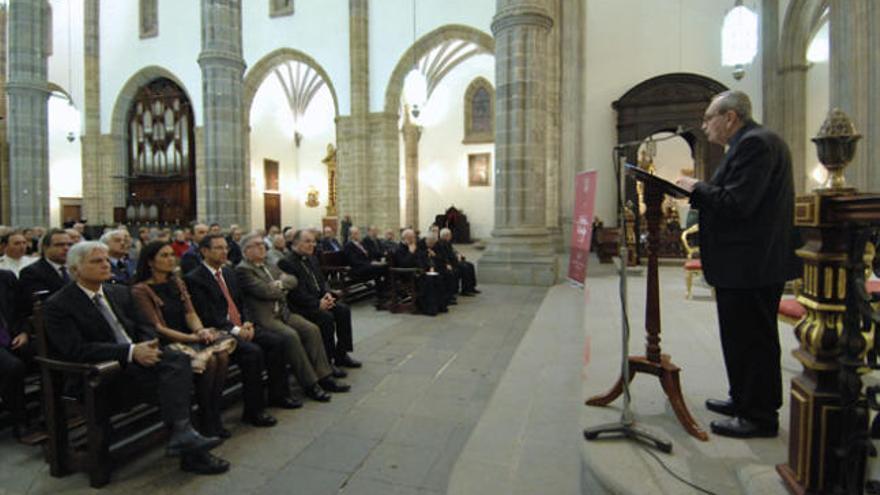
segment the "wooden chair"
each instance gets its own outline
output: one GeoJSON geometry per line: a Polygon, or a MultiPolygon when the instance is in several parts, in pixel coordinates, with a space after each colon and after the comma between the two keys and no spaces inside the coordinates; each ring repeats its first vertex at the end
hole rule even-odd
{"type": "Polygon", "coordinates": [[[422,275],[423,272],[421,268],[414,267],[410,268],[402,267],[396,267],[392,264],[389,269],[390,287],[390,293],[389,311],[393,313],[415,313],[419,311],[416,304],[418,293],[418,280],[422,275]]]}
{"type": "Polygon", "coordinates": [[[328,284],[331,288],[341,293],[341,298],[344,302],[349,303],[355,302],[372,296],[375,292],[375,288],[372,281],[362,281],[354,279],[351,275],[351,269],[342,251],[334,252],[322,252],[320,258],[320,264],[322,271],[327,278],[328,284]]]}
{"type": "Polygon", "coordinates": [[[686,298],[691,299],[692,295],[693,277],[702,275],[702,266],[699,257],[699,246],[692,246],[688,240],[688,236],[697,233],[699,228],[698,224],[694,224],[682,232],[681,237],[681,241],[686,253],[686,260],[683,266],[685,274],[686,292],[686,298]]]}

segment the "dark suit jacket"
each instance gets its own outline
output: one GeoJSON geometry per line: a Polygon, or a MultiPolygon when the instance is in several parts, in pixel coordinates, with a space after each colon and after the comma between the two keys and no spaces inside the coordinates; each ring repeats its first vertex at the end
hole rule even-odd
{"type": "Polygon", "coordinates": [[[368,236],[362,239],[362,244],[367,251],[369,255],[371,260],[380,260],[386,254],[385,250],[381,244],[378,240],[368,236]]]}
{"type": "MultiPolygon", "coordinates": [[[[47,300],[45,307],[45,323],[50,349],[66,360],[87,363],[117,360],[125,367],[128,363],[129,344],[120,344],[116,342],[113,331],[93,302],[76,283],[70,283],[60,290],[47,300]]],[[[135,343],[156,338],[157,332],[140,314],[131,296],[129,286],[104,284],[103,289],[105,297],[117,318],[130,338],[135,343]]]]}
{"type": "Polygon", "coordinates": [[[699,210],[700,254],[706,281],[713,286],[723,288],[753,288],[782,283],[798,274],[791,273],[793,252],[792,239],[794,200],[791,158],[788,147],[778,135],[751,121],[729,141],[729,150],[710,181],[697,183],[690,200],[692,205],[699,210]]]}
{"type": "Polygon", "coordinates": [[[320,245],[322,252],[328,252],[341,251],[342,247],[339,243],[335,238],[326,238],[321,240],[320,245]]]}
{"type": "Polygon", "coordinates": [[[197,246],[192,245],[188,251],[183,254],[180,263],[181,273],[187,274],[202,264],[203,259],[197,246]]]}
{"type": "Polygon", "coordinates": [[[327,284],[318,262],[314,256],[304,256],[294,252],[279,261],[278,268],[287,273],[294,275],[298,280],[298,285],[287,293],[288,306],[293,310],[314,311],[319,308],[321,298],[329,291],[327,284]]]}
{"type": "Polygon", "coordinates": [[[394,267],[403,268],[415,268],[420,266],[419,261],[419,252],[418,248],[415,252],[410,252],[408,246],[403,242],[399,242],[393,254],[394,267]]]}
{"type": "MultiPolygon", "coordinates": [[[[228,307],[226,299],[212,272],[203,264],[199,264],[195,269],[188,273],[184,278],[194,306],[199,317],[205,326],[225,330],[231,330],[234,325],[228,318],[228,307]]],[[[247,321],[243,295],[238,285],[235,271],[227,266],[223,266],[221,270],[225,282],[232,298],[241,316],[242,322],[247,321]]]]}
{"type": "Polygon", "coordinates": [[[227,256],[229,261],[233,267],[237,266],[243,259],[243,254],[241,248],[237,242],[233,240],[232,236],[227,236],[226,239],[228,247],[228,251],[227,256]]]}
{"type": "Polygon", "coordinates": [[[65,284],[59,273],[54,268],[46,259],[41,257],[38,261],[31,264],[26,267],[20,272],[19,277],[21,292],[20,298],[24,316],[29,316],[32,312],[33,293],[41,291],[47,291],[49,296],[55,293],[66,285],[65,284]]]}
{"type": "Polygon", "coordinates": [[[111,261],[111,265],[112,277],[109,283],[118,284],[128,284],[131,279],[133,279],[136,271],[136,262],[129,258],[125,258],[124,260],[117,260],[117,262],[111,261]]]}
{"type": "Polygon", "coordinates": [[[357,246],[354,242],[350,240],[345,245],[343,251],[348,263],[352,268],[352,270],[355,274],[365,267],[371,266],[371,260],[370,255],[365,246],[363,250],[357,246]]]}
{"type": "Polygon", "coordinates": [[[20,282],[12,271],[6,270],[0,270],[0,316],[6,323],[10,337],[14,337],[17,332],[17,324],[20,320],[20,308],[18,301],[20,292],[20,282]]]}

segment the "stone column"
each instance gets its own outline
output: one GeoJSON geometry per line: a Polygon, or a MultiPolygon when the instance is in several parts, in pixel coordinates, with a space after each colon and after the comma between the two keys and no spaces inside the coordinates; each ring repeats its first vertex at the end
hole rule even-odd
{"type": "Polygon", "coordinates": [[[368,190],[367,169],[369,165],[368,153],[369,73],[369,0],[349,0],[350,75],[351,81],[351,116],[337,118],[337,160],[339,185],[338,194],[338,209],[340,218],[349,215],[355,225],[362,225],[367,221],[368,209],[367,194],[368,190]]]}
{"type": "Polygon", "coordinates": [[[880,91],[880,54],[877,49],[880,44],[880,5],[874,0],[850,0],[845,2],[833,2],[830,12],[830,83],[831,87],[830,106],[840,108],[850,116],[863,137],[854,160],[847,170],[848,182],[860,190],[873,192],[880,191],[880,169],[876,166],[880,158],[880,91]]]}
{"type": "Polygon", "coordinates": [[[45,44],[48,24],[49,6],[45,0],[17,0],[10,3],[8,21],[8,80],[6,86],[8,98],[8,132],[10,175],[10,195],[15,197],[10,208],[10,223],[20,226],[49,225],[48,115],[47,51],[45,44]]]}
{"type": "Polygon", "coordinates": [[[406,196],[404,225],[409,227],[418,228],[419,224],[419,200],[418,196],[419,182],[418,176],[419,160],[419,150],[418,146],[422,131],[422,127],[411,123],[408,106],[405,110],[404,122],[401,132],[404,138],[405,156],[405,168],[406,196]]]}
{"type": "Polygon", "coordinates": [[[8,150],[7,133],[7,99],[1,96],[6,94],[7,56],[7,6],[0,6],[0,224],[8,224],[10,202],[8,150]]]}
{"type": "Polygon", "coordinates": [[[83,216],[96,225],[113,223],[114,196],[109,189],[112,184],[109,176],[118,175],[117,171],[108,169],[108,160],[102,160],[101,152],[100,77],[100,0],[85,0],[83,4],[84,10],[84,103],[82,108],[84,116],[84,130],[81,150],[83,173],[83,216]]]}
{"type": "Polygon", "coordinates": [[[367,121],[368,174],[366,178],[368,189],[368,210],[363,225],[375,225],[383,231],[387,229],[398,229],[400,225],[400,167],[399,117],[398,113],[375,112],[369,114],[367,121]]]}
{"type": "Polygon", "coordinates": [[[242,55],[241,0],[201,0],[202,49],[198,61],[202,71],[205,174],[203,183],[197,185],[198,195],[205,195],[205,209],[198,212],[199,218],[226,226],[235,223],[247,228],[250,223],[247,200],[250,183],[245,160],[242,91],[245,65],[242,55]]]}
{"type": "Polygon", "coordinates": [[[546,220],[546,134],[547,114],[546,68],[548,35],[552,22],[543,0],[498,0],[492,30],[496,40],[496,153],[495,226],[485,254],[479,262],[481,279],[487,282],[550,285],[556,281],[556,260],[546,220]]]}
{"type": "Polygon", "coordinates": [[[762,67],[762,120],[765,126],[777,132],[781,132],[782,124],[780,103],[778,95],[778,76],[779,26],[779,0],[761,0],[760,21],[760,32],[762,67]]]}
{"type": "Polygon", "coordinates": [[[561,59],[561,91],[565,96],[566,104],[559,108],[561,122],[560,133],[560,178],[559,182],[561,238],[564,247],[568,249],[568,242],[571,237],[572,218],[574,203],[574,186],[575,174],[583,168],[585,163],[583,142],[584,138],[585,66],[586,6],[583,2],[562,2],[560,15],[561,59]]]}
{"type": "Polygon", "coordinates": [[[548,41],[546,77],[547,88],[546,92],[547,100],[546,111],[547,121],[546,144],[546,225],[550,231],[555,248],[557,252],[564,252],[565,248],[561,234],[560,225],[560,166],[561,88],[561,27],[559,23],[561,11],[560,0],[548,0],[548,14],[553,21],[548,37],[548,41]]]}

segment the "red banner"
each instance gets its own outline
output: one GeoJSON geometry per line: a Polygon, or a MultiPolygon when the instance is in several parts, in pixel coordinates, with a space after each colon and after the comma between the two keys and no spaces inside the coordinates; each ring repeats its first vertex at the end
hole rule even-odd
{"type": "Polygon", "coordinates": [[[593,170],[580,173],[575,176],[574,208],[569,267],[568,272],[568,278],[581,284],[585,282],[592,235],[592,230],[597,182],[597,172],[593,170]]]}

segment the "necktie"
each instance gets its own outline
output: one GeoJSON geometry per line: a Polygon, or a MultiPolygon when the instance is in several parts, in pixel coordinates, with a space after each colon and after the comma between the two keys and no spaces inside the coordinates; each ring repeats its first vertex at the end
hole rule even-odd
{"type": "Polygon", "coordinates": [[[59,269],[60,275],[62,279],[65,284],[69,282],[70,278],[66,268],[66,266],[62,265],[59,269]]]}
{"type": "Polygon", "coordinates": [[[227,303],[227,307],[228,319],[236,326],[241,326],[242,323],[239,311],[234,302],[222,276],[221,270],[217,270],[215,273],[215,279],[219,285],[227,303]]]}
{"type": "Polygon", "coordinates": [[[116,342],[120,344],[126,344],[132,342],[125,330],[113,314],[111,309],[104,299],[101,294],[96,294],[93,298],[93,302],[113,332],[116,342]]]}
{"type": "Polygon", "coordinates": [[[0,348],[4,348],[8,347],[11,342],[11,337],[8,330],[5,318],[0,314],[0,348]]]}

